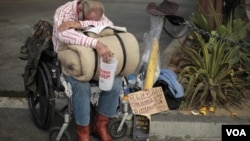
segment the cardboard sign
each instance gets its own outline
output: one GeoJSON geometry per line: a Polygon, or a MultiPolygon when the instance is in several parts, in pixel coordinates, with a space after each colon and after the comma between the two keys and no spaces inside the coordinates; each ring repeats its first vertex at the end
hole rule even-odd
{"type": "Polygon", "coordinates": [[[128,95],[129,101],[133,114],[144,115],[149,115],[159,113],[163,111],[165,111],[169,109],[167,105],[166,100],[161,87],[157,87],[150,89],[146,90],[142,90],[137,92],[131,93],[128,95]]]}

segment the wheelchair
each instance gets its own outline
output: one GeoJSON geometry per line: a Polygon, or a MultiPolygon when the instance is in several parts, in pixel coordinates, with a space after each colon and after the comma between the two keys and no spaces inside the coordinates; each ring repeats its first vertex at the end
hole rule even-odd
{"type": "MultiPolygon", "coordinates": [[[[59,62],[56,54],[53,49],[53,45],[45,46],[45,47],[34,53],[34,52],[30,51],[29,55],[31,59],[29,59],[25,69],[24,76],[25,91],[28,101],[29,108],[31,112],[33,122],[37,127],[41,129],[46,130],[50,129],[49,138],[50,141],[70,141],[70,136],[67,130],[71,120],[73,120],[72,111],[72,98],[70,92],[70,88],[65,81],[62,75],[59,62]],[[51,127],[54,121],[55,115],[59,115],[64,120],[61,127],[59,126],[55,127],[51,127]],[[60,108],[57,108],[57,102],[61,100],[65,101],[60,108]],[[35,53],[37,56],[33,57],[35,53]]],[[[120,103],[117,109],[117,117],[110,120],[108,126],[108,130],[112,138],[116,139],[124,137],[127,133],[128,126],[126,122],[128,113],[130,112],[128,107],[128,103],[124,104],[122,101],[122,97],[125,91],[121,91],[119,103],[120,103]]],[[[93,98],[91,97],[91,104],[92,110],[90,111],[95,111],[94,109],[96,105],[96,96],[97,98],[100,91],[97,82],[91,82],[91,87],[93,98]]],[[[124,77],[124,85],[127,85],[127,81],[124,77]]]]}

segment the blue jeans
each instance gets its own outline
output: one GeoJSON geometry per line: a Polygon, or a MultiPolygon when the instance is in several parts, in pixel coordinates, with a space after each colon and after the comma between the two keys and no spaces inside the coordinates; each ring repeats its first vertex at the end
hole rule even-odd
{"type": "MultiPolygon", "coordinates": [[[[84,126],[89,125],[90,119],[90,112],[91,108],[90,107],[91,87],[89,82],[84,82],[77,80],[72,77],[68,76],[65,76],[66,81],[70,83],[72,87],[73,97],[72,95],[73,112],[76,124],[79,125],[84,126]]],[[[97,112],[105,116],[113,118],[116,115],[119,98],[121,91],[122,85],[122,81],[121,77],[115,77],[114,84],[111,90],[109,91],[102,91],[100,94],[97,108],[97,112]]]]}

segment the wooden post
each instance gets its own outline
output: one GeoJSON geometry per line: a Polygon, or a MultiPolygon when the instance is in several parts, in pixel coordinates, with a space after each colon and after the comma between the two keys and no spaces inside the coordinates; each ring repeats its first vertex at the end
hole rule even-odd
{"type": "Polygon", "coordinates": [[[214,2],[214,6],[217,14],[219,18],[221,23],[223,22],[223,14],[222,10],[223,8],[223,0],[215,0],[214,2]]]}
{"type": "Polygon", "coordinates": [[[213,16],[211,12],[210,3],[210,1],[211,1],[216,12],[216,13],[219,17],[221,24],[223,20],[222,8],[223,6],[223,0],[203,0],[199,0],[199,5],[204,12],[205,15],[209,23],[213,30],[214,28],[215,30],[216,26],[215,21],[213,16]]]}

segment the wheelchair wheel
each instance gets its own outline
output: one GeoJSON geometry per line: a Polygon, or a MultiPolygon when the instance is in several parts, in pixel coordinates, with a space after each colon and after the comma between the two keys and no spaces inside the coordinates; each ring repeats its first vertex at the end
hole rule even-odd
{"type": "Polygon", "coordinates": [[[124,123],[122,128],[120,132],[117,132],[117,130],[119,126],[120,122],[121,124],[121,119],[114,119],[110,120],[110,121],[108,125],[108,130],[110,134],[113,139],[118,139],[123,137],[126,136],[127,130],[128,128],[126,122],[124,123]]]}
{"type": "Polygon", "coordinates": [[[37,87],[36,92],[30,91],[31,90],[26,90],[28,101],[30,111],[31,111],[34,124],[39,128],[44,129],[48,129],[48,127],[49,127],[54,115],[55,105],[55,101],[53,100],[51,100],[51,96],[53,93],[53,91],[51,87],[52,85],[52,80],[49,71],[47,67],[44,63],[40,62],[37,69],[36,82],[37,87]]]}
{"type": "Polygon", "coordinates": [[[61,140],[56,140],[61,128],[59,127],[54,127],[56,128],[52,128],[50,132],[49,137],[50,140],[48,141],[70,141],[70,136],[68,132],[66,131],[64,131],[60,139],[61,140]]]}

